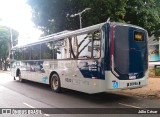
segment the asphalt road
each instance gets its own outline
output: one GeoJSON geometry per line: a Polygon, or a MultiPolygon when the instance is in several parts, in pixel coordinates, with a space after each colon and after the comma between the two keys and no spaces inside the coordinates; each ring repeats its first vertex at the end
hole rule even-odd
{"type": "MultiPolygon", "coordinates": [[[[96,94],[92,95],[74,91],[70,90],[66,90],[62,93],[54,93],[50,88],[50,86],[38,83],[27,81],[23,83],[16,81],[15,82],[9,73],[0,73],[0,108],[27,108],[31,109],[46,108],[67,108],[65,109],[72,108],[120,108],[125,109],[130,108],[134,109],[155,108],[160,108],[160,100],[156,100],[144,99],[140,97],[133,97],[122,94],[110,93],[96,94]]],[[[41,117],[51,116],[49,117],[56,116],[54,117],[61,116],[69,117],[74,116],[79,117],[84,116],[93,117],[97,117],[97,114],[89,114],[85,114],[80,112],[79,114],[71,114],[67,112],[65,112],[69,110],[58,110],[61,114],[49,114],[45,111],[42,111],[42,114],[34,115],[33,114],[27,115],[23,115],[23,116],[34,116],[41,117]]],[[[119,116],[124,117],[128,117],[128,114],[107,114],[108,115],[114,117],[119,116]]],[[[157,114],[138,114],[138,116],[155,116],[160,116],[157,114]]],[[[98,113],[98,110],[94,110],[90,109],[84,111],[91,111],[91,112],[92,113],[98,113]]],[[[15,115],[11,115],[3,114],[4,117],[7,116],[11,117],[15,115]]],[[[98,114],[99,117],[104,116],[106,116],[106,114],[102,114],[98,114]]],[[[129,116],[137,116],[137,115],[130,114],[129,116]]],[[[21,117],[22,115],[17,114],[16,116],[20,116],[21,117]]],[[[70,109],[69,111],[76,111],[71,109],[70,109]]],[[[50,111],[54,111],[56,110],[52,110],[50,111]]],[[[90,113],[90,112],[86,112],[86,113],[90,113]]]]}

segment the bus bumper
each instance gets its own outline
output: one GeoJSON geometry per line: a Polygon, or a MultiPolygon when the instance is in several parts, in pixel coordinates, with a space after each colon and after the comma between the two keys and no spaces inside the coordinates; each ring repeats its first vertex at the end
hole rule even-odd
{"type": "Polygon", "coordinates": [[[106,81],[107,86],[106,84],[106,90],[107,92],[110,91],[123,90],[128,89],[132,89],[141,88],[145,86],[147,86],[148,82],[147,81],[148,77],[148,73],[147,71],[144,77],[140,79],[128,80],[120,80],[115,77],[111,72],[106,72],[106,79],[105,77],[106,81]]]}

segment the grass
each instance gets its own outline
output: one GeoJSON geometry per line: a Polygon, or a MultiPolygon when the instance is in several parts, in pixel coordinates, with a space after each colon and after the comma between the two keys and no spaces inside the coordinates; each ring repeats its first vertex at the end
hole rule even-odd
{"type": "Polygon", "coordinates": [[[160,76],[160,68],[155,68],[155,74],[156,76],[160,76]]]}

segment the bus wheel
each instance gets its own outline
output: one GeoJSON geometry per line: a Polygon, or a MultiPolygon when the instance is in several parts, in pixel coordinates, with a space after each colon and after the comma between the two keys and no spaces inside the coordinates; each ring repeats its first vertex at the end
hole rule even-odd
{"type": "Polygon", "coordinates": [[[57,93],[61,92],[60,79],[58,75],[57,74],[53,74],[51,78],[51,89],[55,92],[59,92],[57,93]]]}
{"type": "Polygon", "coordinates": [[[18,81],[23,82],[23,79],[21,77],[21,72],[18,68],[16,75],[18,77],[18,81]]]}
{"type": "Polygon", "coordinates": [[[19,81],[22,82],[23,82],[23,78],[22,80],[21,75],[19,75],[19,81]]]}

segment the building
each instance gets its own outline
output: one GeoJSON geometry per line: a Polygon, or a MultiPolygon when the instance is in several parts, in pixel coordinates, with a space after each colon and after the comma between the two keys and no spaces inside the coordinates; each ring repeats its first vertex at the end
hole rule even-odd
{"type": "Polygon", "coordinates": [[[160,60],[160,56],[159,53],[160,55],[159,50],[160,48],[159,47],[160,43],[158,42],[160,41],[154,40],[154,37],[150,37],[152,38],[149,38],[148,43],[149,54],[148,58],[149,56],[149,61],[159,61],[160,60]]]}

